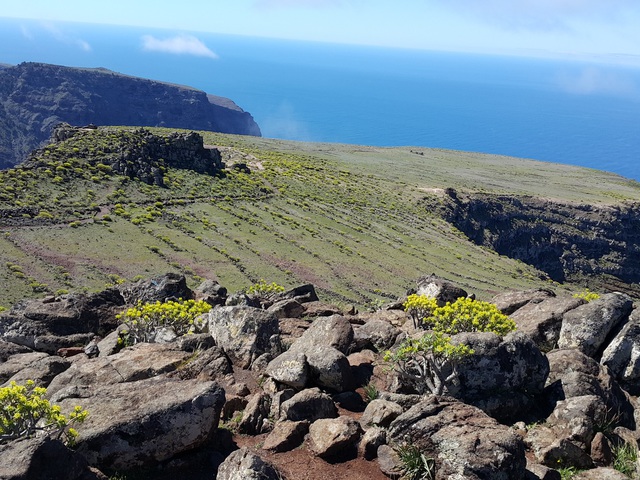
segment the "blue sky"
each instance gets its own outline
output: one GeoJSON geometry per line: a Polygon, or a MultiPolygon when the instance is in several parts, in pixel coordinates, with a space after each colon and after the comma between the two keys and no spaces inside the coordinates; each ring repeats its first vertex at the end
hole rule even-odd
{"type": "MultiPolygon", "coordinates": [[[[85,0],[23,0],[3,3],[0,16],[59,22],[65,21],[165,28],[177,33],[201,31],[278,38],[438,50],[525,55],[573,55],[640,65],[640,0],[307,0],[197,0],[170,3],[159,0],[111,0],[107,2],[89,2],[85,0]]],[[[197,38],[184,35],[180,41],[183,45],[155,44],[159,39],[151,38],[149,48],[201,49],[202,55],[212,55],[197,44],[197,38]]]]}

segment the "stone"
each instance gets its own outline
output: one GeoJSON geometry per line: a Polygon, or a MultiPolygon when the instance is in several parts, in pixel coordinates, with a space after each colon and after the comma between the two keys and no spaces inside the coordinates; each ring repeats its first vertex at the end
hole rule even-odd
{"type": "Polygon", "coordinates": [[[45,436],[28,438],[12,441],[5,444],[0,444],[0,479],[7,480],[100,480],[104,477],[91,470],[83,456],[68,448],[60,441],[45,436]]]}
{"type": "Polygon", "coordinates": [[[600,467],[585,471],[579,473],[573,477],[573,480],[629,480],[628,476],[612,468],[600,467]]]}
{"type": "Polygon", "coordinates": [[[106,357],[98,357],[93,359],[82,358],[75,362],[64,372],[56,376],[48,387],[48,394],[52,395],[69,386],[107,385],[126,382],[131,382],[156,376],[173,371],[185,362],[191,355],[187,352],[176,350],[172,346],[160,344],[139,343],[131,347],[126,348],[116,354],[106,357]]]}
{"type": "Polygon", "coordinates": [[[584,304],[584,300],[570,296],[565,296],[557,297],[553,296],[542,300],[538,302],[531,302],[522,307],[510,315],[516,323],[518,331],[529,336],[533,341],[544,353],[556,348],[558,343],[564,314],[584,304]]]}
{"type": "Polygon", "coordinates": [[[262,449],[275,452],[286,452],[294,449],[301,445],[305,436],[309,432],[310,421],[282,421],[275,424],[274,428],[265,439],[262,449]]]}
{"type": "Polygon", "coordinates": [[[627,320],[633,306],[633,302],[627,295],[619,293],[604,294],[599,298],[574,309],[564,315],[558,343],[558,348],[576,348],[588,356],[594,358],[606,348],[605,341],[611,332],[627,320]]]}
{"type": "Polygon", "coordinates": [[[290,348],[306,353],[306,349],[318,346],[331,347],[344,354],[348,354],[353,340],[353,328],[347,319],[340,315],[333,315],[329,317],[320,317],[315,319],[304,333],[293,344],[290,348]]]}
{"type": "Polygon", "coordinates": [[[280,418],[293,421],[297,421],[308,420],[312,422],[319,419],[326,418],[334,418],[338,416],[337,408],[329,395],[322,393],[319,388],[311,388],[301,391],[282,403],[280,418]]]}
{"type": "Polygon", "coordinates": [[[537,304],[549,298],[555,297],[556,295],[552,290],[546,289],[530,289],[532,290],[518,291],[511,291],[498,294],[491,299],[491,303],[495,304],[498,309],[504,314],[510,316],[519,309],[531,303],[533,304],[537,304]]]}
{"type": "Polygon", "coordinates": [[[428,458],[434,459],[436,463],[436,480],[459,478],[470,480],[488,479],[505,480],[524,478],[525,472],[525,447],[521,437],[477,408],[448,397],[431,396],[414,406],[394,420],[389,427],[388,442],[392,444],[405,444],[414,445],[428,458]]]}
{"type": "Polygon", "coordinates": [[[640,395],[640,311],[634,310],[631,314],[628,322],[603,351],[602,357],[600,363],[606,366],[614,377],[626,391],[635,396],[640,395]]]}
{"type": "Polygon", "coordinates": [[[394,420],[403,413],[402,407],[396,403],[381,399],[375,399],[369,402],[360,420],[360,423],[364,429],[372,426],[377,427],[388,427],[391,423],[394,420]]]}
{"type": "Polygon", "coordinates": [[[610,442],[606,436],[601,432],[597,432],[592,440],[590,448],[590,455],[593,461],[596,466],[607,466],[613,464],[614,457],[610,442]]]}
{"type": "Polygon", "coordinates": [[[304,353],[289,350],[274,358],[266,367],[265,373],[278,382],[299,390],[304,388],[307,384],[309,377],[309,366],[307,362],[307,358],[304,353]]]}
{"type": "Polygon", "coordinates": [[[376,427],[372,427],[366,430],[361,439],[358,448],[358,454],[367,460],[372,460],[377,457],[377,454],[379,447],[386,444],[387,436],[386,430],[384,428],[376,427]]]}
{"type": "Polygon", "coordinates": [[[216,480],[281,480],[282,476],[275,467],[247,449],[242,448],[231,453],[219,467],[216,480]]]}
{"type": "MultiPolygon", "coordinates": [[[[305,349],[307,362],[309,366],[310,376],[308,383],[335,392],[344,392],[353,388],[353,378],[350,365],[346,356],[341,352],[335,348],[319,345],[305,349]]],[[[291,348],[292,353],[300,350],[291,348]]]]}
{"type": "Polygon", "coordinates": [[[208,324],[209,330],[217,345],[225,351],[233,364],[241,368],[249,368],[254,360],[263,354],[269,352],[275,356],[281,353],[279,322],[277,318],[271,313],[251,307],[239,306],[226,306],[213,308],[208,314],[208,324]]]}
{"type": "Polygon", "coordinates": [[[192,290],[188,288],[184,275],[171,272],[148,280],[140,280],[134,284],[121,286],[120,291],[126,303],[133,305],[139,303],[153,303],[157,301],[164,302],[167,300],[187,300],[195,298],[192,290]]]}
{"type": "Polygon", "coordinates": [[[315,287],[311,284],[307,284],[298,286],[284,292],[276,294],[272,298],[273,301],[276,302],[287,299],[293,299],[301,303],[315,302],[319,300],[317,295],[315,291],[315,287]]]}
{"type": "Polygon", "coordinates": [[[531,463],[527,462],[527,473],[526,480],[563,480],[560,474],[558,471],[546,466],[536,463],[531,463]]]}
{"type": "Polygon", "coordinates": [[[386,321],[381,319],[374,318],[363,325],[354,329],[354,342],[356,350],[370,349],[376,351],[383,351],[389,349],[394,345],[399,334],[400,330],[386,321]]]}
{"type": "MultiPolygon", "coordinates": [[[[32,350],[26,346],[17,344],[0,339],[0,365],[8,360],[8,358],[15,354],[32,352],[32,350]]],[[[1,318],[0,316],[0,321],[2,321],[1,318]]]]}
{"type": "Polygon", "coordinates": [[[508,334],[503,339],[492,333],[462,333],[452,337],[452,343],[456,344],[463,343],[471,347],[475,352],[461,361],[458,366],[458,385],[454,384],[449,390],[449,394],[465,402],[480,408],[503,423],[512,423],[529,413],[536,403],[535,396],[543,392],[549,369],[549,365],[547,359],[527,336],[516,331],[508,334]]]}
{"type": "Polygon", "coordinates": [[[319,301],[314,301],[312,302],[306,302],[304,306],[305,306],[305,312],[304,316],[309,318],[314,317],[318,317],[336,315],[342,315],[343,313],[342,309],[338,306],[319,301]]]}
{"type": "Polygon", "coordinates": [[[124,471],[151,466],[202,445],[215,435],[224,401],[224,391],[215,382],[185,381],[156,377],[151,379],[108,385],[71,386],[57,392],[51,400],[60,406],[63,413],[69,413],[77,404],[90,412],[79,431],[76,451],[84,456],[91,465],[107,471],[124,471]]]}
{"type": "Polygon", "coordinates": [[[23,386],[27,380],[33,380],[37,386],[47,387],[55,377],[68,369],[72,365],[69,361],[59,357],[40,352],[31,352],[12,355],[6,362],[0,364],[0,386],[7,386],[13,381],[23,386]]]}
{"type": "Polygon", "coordinates": [[[306,309],[303,304],[294,299],[284,299],[276,302],[271,305],[267,310],[275,315],[278,319],[287,318],[297,318],[302,317],[306,309]]]}
{"type": "Polygon", "coordinates": [[[193,292],[196,300],[201,300],[213,306],[218,305],[225,305],[227,294],[227,289],[219,284],[215,280],[207,279],[202,282],[193,292]]]}
{"type": "Polygon", "coordinates": [[[558,431],[548,426],[542,425],[538,425],[528,431],[525,440],[533,454],[537,462],[549,467],[554,468],[559,465],[581,469],[593,467],[593,463],[590,457],[587,453],[584,448],[562,434],[558,435],[558,431]]]}
{"type": "Polygon", "coordinates": [[[316,420],[310,425],[308,439],[310,450],[319,457],[324,458],[329,458],[345,452],[350,447],[354,447],[360,437],[361,432],[359,424],[355,420],[348,417],[339,417],[334,419],[329,418],[316,420]]]}
{"type": "Polygon", "coordinates": [[[250,398],[244,410],[242,418],[238,425],[238,430],[240,434],[257,435],[271,430],[271,426],[268,422],[271,406],[271,399],[269,395],[265,393],[257,393],[250,398]]]}
{"type": "Polygon", "coordinates": [[[448,302],[454,303],[459,297],[467,297],[467,292],[463,289],[448,281],[440,278],[432,274],[432,275],[420,277],[417,281],[417,295],[422,295],[436,299],[438,306],[443,306],[448,302]]]}
{"type": "Polygon", "coordinates": [[[381,445],[377,451],[378,464],[381,471],[387,476],[392,479],[400,479],[403,473],[403,467],[399,456],[393,448],[387,445],[381,445]]]}

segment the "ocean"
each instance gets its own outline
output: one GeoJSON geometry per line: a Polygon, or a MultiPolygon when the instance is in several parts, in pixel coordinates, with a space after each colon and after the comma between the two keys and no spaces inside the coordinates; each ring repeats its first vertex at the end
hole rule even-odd
{"type": "Polygon", "coordinates": [[[431,147],[499,154],[582,166],[610,171],[640,181],[640,67],[564,60],[454,53],[290,41],[183,31],[204,43],[216,57],[148,51],[142,47],[145,35],[163,41],[178,34],[167,30],[75,24],[48,24],[27,20],[0,19],[0,63],[16,64],[27,60],[81,67],[103,67],[129,75],[192,86],[220,96],[228,97],[254,116],[265,137],[305,141],[362,144],[380,146],[408,146],[431,147]]]}

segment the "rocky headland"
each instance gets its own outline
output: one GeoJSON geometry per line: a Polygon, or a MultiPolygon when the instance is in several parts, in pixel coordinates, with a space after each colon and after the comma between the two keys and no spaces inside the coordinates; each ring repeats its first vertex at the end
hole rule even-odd
{"type": "Polygon", "coordinates": [[[54,127],[61,122],[77,125],[90,125],[161,126],[247,135],[261,136],[260,130],[250,114],[244,111],[229,99],[212,95],[190,87],[171,84],[123,75],[103,68],[77,68],[37,63],[24,63],[0,69],[0,169],[13,166],[23,161],[29,153],[49,138],[54,127]]]}
{"type": "MultiPolygon", "coordinates": [[[[7,479],[189,478],[338,479],[430,478],[435,479],[554,479],[571,472],[575,479],[630,478],[612,468],[622,445],[637,448],[639,332],[637,311],[631,298],[619,292],[588,299],[542,290],[504,292],[491,300],[503,313],[510,315],[518,329],[504,336],[483,332],[454,334],[452,343],[469,345],[474,351],[457,365],[456,379],[445,395],[419,394],[383,357],[382,352],[398,349],[406,338],[420,338],[426,330],[414,324],[401,299],[378,310],[364,313],[323,302],[310,284],[280,292],[232,293],[212,280],[191,291],[181,275],[169,274],[93,294],[75,293],[21,302],[0,316],[0,387],[31,380],[47,388],[47,398],[68,413],[77,405],[89,411],[73,451],[48,436],[14,440],[0,444],[0,478],[7,479]],[[153,340],[122,348],[122,328],[115,316],[132,305],[178,299],[202,299],[214,307],[199,318],[200,333],[181,335],[168,331],[157,332],[153,340]],[[422,477],[411,477],[402,457],[409,447],[418,450],[423,466],[422,477]]],[[[438,277],[420,277],[412,291],[427,294],[442,304],[468,292],[438,277]]]]}

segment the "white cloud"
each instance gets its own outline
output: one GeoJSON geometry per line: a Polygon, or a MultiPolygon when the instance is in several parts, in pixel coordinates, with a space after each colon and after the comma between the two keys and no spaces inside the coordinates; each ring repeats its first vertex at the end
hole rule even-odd
{"type": "Polygon", "coordinates": [[[34,40],[34,37],[30,30],[24,25],[22,24],[20,27],[21,33],[24,38],[31,41],[34,40]]]}
{"type": "Polygon", "coordinates": [[[219,56],[211,50],[200,40],[194,36],[190,35],[180,35],[164,39],[160,39],[150,35],[145,35],[142,37],[143,45],[143,50],[183,55],[190,55],[208,57],[216,60],[219,56]]]}
{"type": "MultiPolygon", "coordinates": [[[[62,43],[69,45],[74,45],[82,50],[86,52],[92,51],[91,45],[86,41],[82,39],[71,36],[64,32],[52,23],[44,22],[42,24],[43,28],[51,34],[53,38],[62,43]]],[[[23,28],[23,35],[25,35],[25,31],[23,28]]]]}
{"type": "Polygon", "coordinates": [[[604,94],[625,97],[636,97],[640,92],[637,84],[632,77],[621,72],[609,71],[595,67],[585,67],[581,71],[572,73],[564,72],[559,74],[557,78],[557,82],[561,89],[569,93],[583,95],[604,94]]]}

